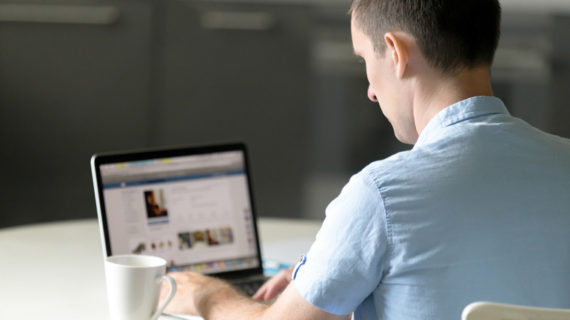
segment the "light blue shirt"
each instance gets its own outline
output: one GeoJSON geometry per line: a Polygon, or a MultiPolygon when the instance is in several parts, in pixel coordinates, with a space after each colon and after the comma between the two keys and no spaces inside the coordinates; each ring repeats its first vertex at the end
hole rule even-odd
{"type": "Polygon", "coordinates": [[[439,319],[460,319],[462,308],[472,302],[481,300],[548,307],[570,308],[570,140],[547,134],[510,115],[501,101],[493,97],[473,97],[450,106],[438,113],[423,130],[413,149],[373,163],[351,178],[338,197],[328,206],[324,223],[307,255],[294,272],[294,284],[305,299],[319,308],[334,314],[347,314],[354,312],[355,319],[439,319]]]}

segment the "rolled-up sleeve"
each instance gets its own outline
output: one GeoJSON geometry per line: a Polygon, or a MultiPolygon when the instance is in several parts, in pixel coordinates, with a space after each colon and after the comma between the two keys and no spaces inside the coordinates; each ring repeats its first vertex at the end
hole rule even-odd
{"type": "Polygon", "coordinates": [[[325,220],[316,237],[315,241],[306,255],[296,268],[294,274],[294,284],[304,298],[316,307],[333,314],[348,314],[356,309],[376,288],[380,283],[384,267],[383,266],[387,249],[387,232],[384,207],[380,191],[364,171],[353,176],[337,198],[327,206],[325,220]]]}

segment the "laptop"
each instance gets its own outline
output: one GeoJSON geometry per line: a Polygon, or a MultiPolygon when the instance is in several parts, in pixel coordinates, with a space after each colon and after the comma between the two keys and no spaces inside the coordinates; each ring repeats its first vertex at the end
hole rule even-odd
{"type": "Polygon", "coordinates": [[[246,147],[240,143],[234,144],[101,154],[94,155],[91,159],[92,174],[104,255],[141,254],[158,256],[167,260],[169,271],[193,271],[226,279],[235,284],[246,294],[252,295],[266,279],[263,272],[246,147]]]}

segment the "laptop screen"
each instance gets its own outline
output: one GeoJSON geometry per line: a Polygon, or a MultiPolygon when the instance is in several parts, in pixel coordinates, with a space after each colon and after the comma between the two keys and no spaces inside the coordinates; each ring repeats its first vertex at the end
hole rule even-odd
{"type": "Polygon", "coordinates": [[[171,270],[189,270],[204,273],[220,273],[260,267],[257,239],[244,150],[223,151],[105,163],[99,166],[102,203],[104,207],[107,254],[148,254],[162,257],[169,261],[171,270]]]}

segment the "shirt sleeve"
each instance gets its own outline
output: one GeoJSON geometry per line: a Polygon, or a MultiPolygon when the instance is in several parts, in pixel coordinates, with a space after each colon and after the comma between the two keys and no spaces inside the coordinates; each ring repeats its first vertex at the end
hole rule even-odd
{"type": "Polygon", "coordinates": [[[365,171],[353,176],[334,201],[330,203],[326,210],[326,218],[316,237],[315,241],[307,254],[298,264],[294,272],[294,284],[304,298],[316,307],[333,314],[348,314],[356,309],[376,288],[380,283],[383,271],[383,264],[387,249],[387,232],[384,208],[380,192],[365,171]]]}

